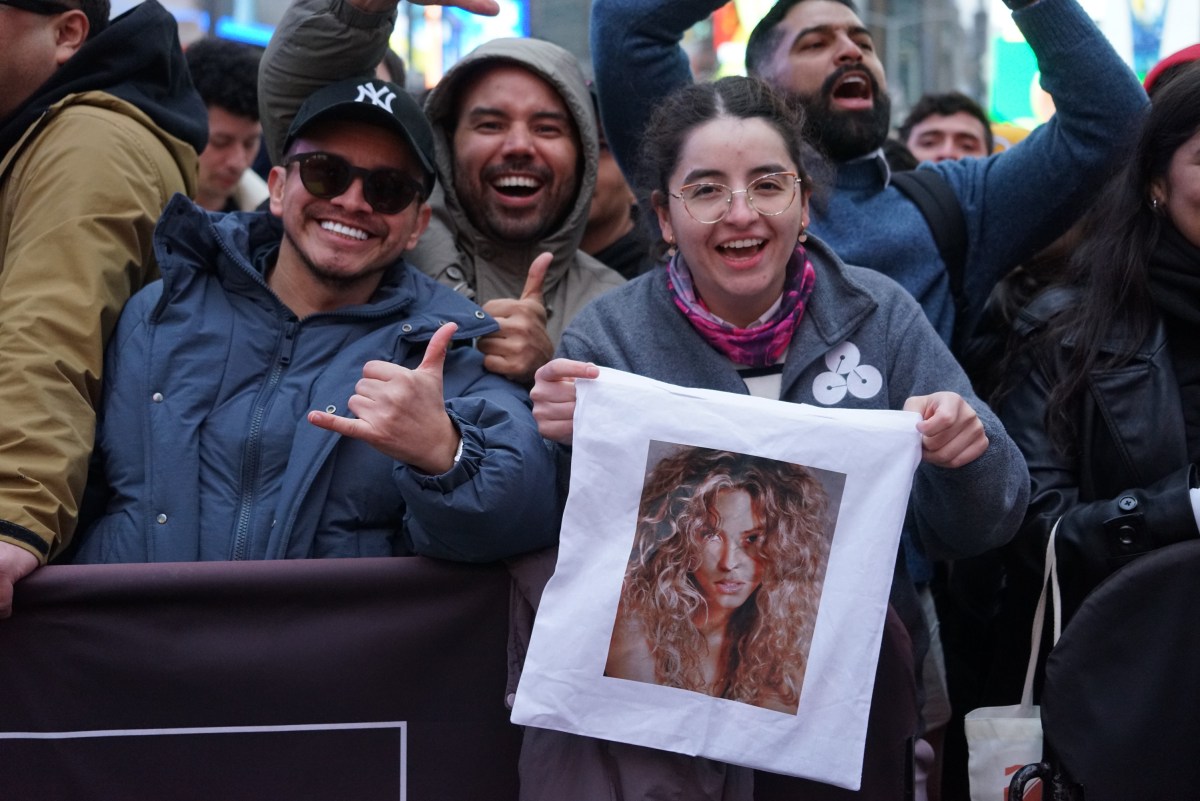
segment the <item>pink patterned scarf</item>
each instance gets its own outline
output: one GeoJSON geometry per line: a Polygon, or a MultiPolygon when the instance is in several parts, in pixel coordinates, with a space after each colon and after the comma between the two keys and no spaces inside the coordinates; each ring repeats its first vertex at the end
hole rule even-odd
{"type": "Polygon", "coordinates": [[[765,367],[776,363],[786,350],[803,315],[806,303],[814,287],[815,271],[802,245],[797,246],[787,265],[783,293],[779,307],[766,322],[749,328],[738,328],[714,315],[696,294],[690,270],[680,254],[676,254],[669,262],[667,272],[668,287],[677,306],[695,329],[711,346],[738,364],[754,367],[765,367]]]}

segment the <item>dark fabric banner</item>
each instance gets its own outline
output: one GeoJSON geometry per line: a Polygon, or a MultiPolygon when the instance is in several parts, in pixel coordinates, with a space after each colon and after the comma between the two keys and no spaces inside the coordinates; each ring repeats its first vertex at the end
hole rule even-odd
{"type": "Polygon", "coordinates": [[[46,567],[17,585],[14,616],[0,622],[0,800],[150,799],[168,801],[231,799],[338,799],[366,801],[417,799],[516,799],[519,728],[510,724],[504,703],[509,580],[503,567],[457,565],[416,558],[46,567]]]}
{"type": "MultiPolygon", "coordinates": [[[[503,567],[461,565],[414,558],[94,566],[49,566],[17,584],[14,617],[0,621],[0,801],[516,801],[520,728],[509,723],[505,703],[509,577],[503,567]]],[[[906,740],[915,720],[908,639],[897,617],[888,615],[869,728],[863,792],[857,793],[790,777],[758,773],[755,801],[905,797],[896,782],[905,775],[906,740]]]]}

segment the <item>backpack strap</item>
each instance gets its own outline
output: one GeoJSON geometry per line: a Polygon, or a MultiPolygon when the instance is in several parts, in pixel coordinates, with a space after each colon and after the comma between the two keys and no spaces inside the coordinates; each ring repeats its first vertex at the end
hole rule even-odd
{"type": "Polygon", "coordinates": [[[912,201],[924,216],[948,272],[949,284],[956,311],[952,348],[956,353],[963,334],[961,327],[965,325],[966,303],[963,287],[967,247],[967,226],[960,202],[952,189],[940,173],[925,168],[892,173],[891,183],[912,201]]]}

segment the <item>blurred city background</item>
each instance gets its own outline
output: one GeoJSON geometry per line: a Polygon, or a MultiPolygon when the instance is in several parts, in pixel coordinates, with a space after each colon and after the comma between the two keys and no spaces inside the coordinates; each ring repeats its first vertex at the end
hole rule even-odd
{"type": "MultiPolygon", "coordinates": [[[[858,0],[860,16],[871,29],[888,76],[895,120],[901,120],[921,93],[959,90],[978,100],[995,120],[1029,129],[1052,114],[1052,102],[1038,89],[1036,61],[1000,0],[858,0]]],[[[403,3],[391,44],[409,66],[409,90],[418,91],[433,86],[449,66],[484,40],[506,36],[534,36],[552,41],[579,55],[585,70],[591,72],[588,27],[590,0],[500,0],[501,14],[491,18],[475,16],[457,9],[403,3]]],[[[1200,3],[1195,0],[1080,0],[1116,48],[1141,77],[1161,57],[1200,40],[1200,3]]],[[[208,33],[265,46],[289,0],[163,0],[179,20],[183,44],[208,33]]],[[[696,75],[704,77],[743,72],[744,40],[774,0],[734,0],[691,31],[686,41],[696,75]]],[[[113,11],[124,10],[118,0],[113,11]]]]}

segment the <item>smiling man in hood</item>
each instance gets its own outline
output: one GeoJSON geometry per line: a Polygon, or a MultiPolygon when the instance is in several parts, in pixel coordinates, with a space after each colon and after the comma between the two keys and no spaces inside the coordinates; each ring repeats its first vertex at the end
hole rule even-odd
{"type": "MultiPolygon", "coordinates": [[[[599,154],[597,127],[589,91],[576,58],[558,45],[535,39],[498,39],[483,44],[454,65],[428,97],[426,110],[434,129],[440,189],[432,196],[433,221],[410,257],[420,269],[481,304],[500,323],[498,333],[478,340],[487,368],[522,383],[530,383],[534,371],[549,359],[564,327],[589,300],[624,282],[618,274],[580,250],[596,179],[599,154]]],[[[308,88],[332,78],[369,72],[382,54],[395,21],[396,0],[362,0],[354,4],[327,0],[299,0],[288,9],[265,55],[260,73],[262,116],[273,158],[278,156],[281,132],[308,88]]]]}

